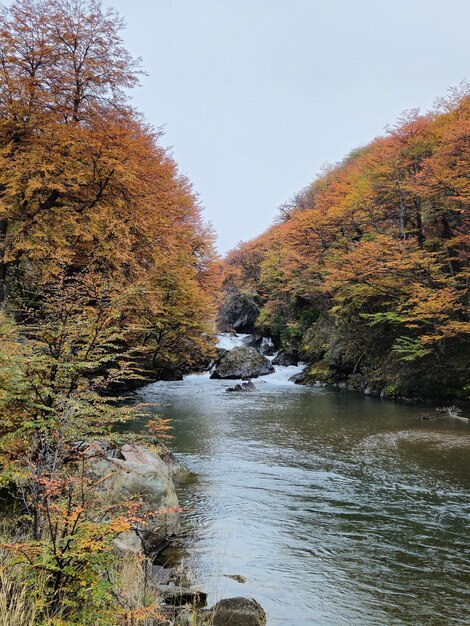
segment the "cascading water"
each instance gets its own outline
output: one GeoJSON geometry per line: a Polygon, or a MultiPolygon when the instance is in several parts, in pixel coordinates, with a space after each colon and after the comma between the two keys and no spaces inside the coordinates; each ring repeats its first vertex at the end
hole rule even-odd
{"type": "Polygon", "coordinates": [[[231,350],[236,347],[241,347],[245,345],[249,342],[253,335],[245,334],[238,334],[222,333],[217,335],[218,341],[218,347],[227,350],[231,350]]]}
{"type": "MultiPolygon", "coordinates": [[[[256,387],[260,384],[277,385],[293,385],[292,378],[303,370],[306,364],[300,363],[296,366],[274,366],[275,370],[274,373],[259,377],[255,380],[256,387]]],[[[232,350],[233,348],[246,346],[253,342],[254,338],[249,334],[236,334],[222,333],[218,335],[218,347],[228,350],[232,350]]],[[[259,343],[259,351],[262,353],[264,349],[273,347],[272,339],[264,336],[259,343]]],[[[275,355],[266,357],[271,361],[275,358],[275,355]]],[[[234,385],[234,381],[230,381],[230,386],[234,385]]]]}

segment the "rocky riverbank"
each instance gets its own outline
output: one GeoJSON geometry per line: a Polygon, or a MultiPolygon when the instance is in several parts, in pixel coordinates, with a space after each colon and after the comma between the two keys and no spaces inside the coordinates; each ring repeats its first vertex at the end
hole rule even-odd
{"type": "Polygon", "coordinates": [[[110,505],[123,500],[140,502],[138,518],[133,528],[120,534],[114,542],[122,560],[133,564],[134,570],[133,576],[155,595],[165,620],[153,622],[154,626],[161,623],[177,626],[211,625],[216,626],[265,626],[266,616],[262,608],[254,599],[240,598],[229,598],[220,601],[210,608],[206,608],[207,595],[182,568],[168,568],[158,564],[159,559],[164,562],[164,551],[178,540],[181,527],[181,514],[176,489],[178,483],[194,480],[194,475],[178,461],[165,446],[155,450],[140,444],[129,444],[114,446],[104,442],[97,442],[88,446],[86,450],[94,480],[100,485],[100,497],[110,505]]]}

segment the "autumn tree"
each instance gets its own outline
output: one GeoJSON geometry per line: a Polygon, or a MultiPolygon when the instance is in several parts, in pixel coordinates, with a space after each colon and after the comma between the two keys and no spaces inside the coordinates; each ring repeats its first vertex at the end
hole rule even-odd
{"type": "MultiPolygon", "coordinates": [[[[155,603],[127,610],[117,601],[117,591],[108,576],[115,560],[114,537],[142,520],[136,502],[124,502],[113,508],[100,501],[86,451],[93,440],[105,438],[111,444],[127,438],[117,426],[136,417],[136,412],[108,395],[123,385],[138,384],[172,369],[179,374],[207,359],[214,347],[213,321],[218,277],[212,230],[203,221],[197,198],[189,182],[179,174],[173,158],[159,145],[160,135],[132,108],[128,90],[138,82],[139,64],[127,53],[121,38],[122,20],[96,0],[16,0],[0,14],[0,341],[0,479],[13,502],[13,536],[4,540],[0,554],[9,553],[8,572],[27,571],[24,585],[38,601],[43,624],[138,624],[158,615],[155,603]]],[[[166,424],[156,420],[149,438],[157,444],[166,436],[166,424]]]]}
{"type": "MultiPolygon", "coordinates": [[[[0,481],[11,492],[10,510],[16,514],[12,540],[4,539],[1,549],[12,557],[1,566],[13,577],[20,566],[25,573],[23,584],[28,588],[44,624],[76,623],[81,625],[121,623],[113,587],[106,573],[112,572],[117,560],[114,541],[119,534],[145,522],[137,500],[109,504],[99,493],[99,486],[107,477],[94,477],[89,445],[104,438],[108,445],[117,445],[132,436],[117,431],[115,427],[139,416],[139,408],[122,406],[102,392],[121,380],[135,374],[131,365],[135,355],[126,353],[126,334],[130,330],[119,328],[123,300],[134,295],[129,292],[117,292],[100,275],[82,275],[74,278],[67,277],[43,294],[40,310],[31,310],[28,324],[17,325],[3,314],[0,318],[0,338],[2,345],[0,360],[0,481]]],[[[166,435],[166,422],[157,420],[152,423],[152,437],[163,441],[166,435]]],[[[149,607],[148,614],[157,614],[157,606],[149,607]]]]}
{"type": "Polygon", "coordinates": [[[153,362],[157,346],[150,338],[157,338],[169,316],[164,312],[166,291],[154,286],[170,272],[177,287],[171,294],[173,310],[184,316],[201,319],[200,325],[181,325],[180,334],[188,336],[185,349],[175,355],[180,364],[190,344],[189,360],[204,359],[211,350],[209,321],[213,316],[215,286],[213,235],[201,220],[200,209],[190,184],[178,174],[174,160],[158,145],[159,135],[129,106],[128,91],[138,80],[138,63],[129,56],[120,37],[122,22],[112,10],[104,11],[100,2],[72,0],[19,0],[2,11],[0,23],[0,200],[0,298],[12,311],[31,305],[41,297],[38,286],[63,274],[72,275],[86,270],[104,274],[118,285],[146,286],[146,306],[135,303],[127,313],[136,328],[139,307],[141,332],[132,339],[148,346],[148,363],[153,362]],[[184,281],[189,290],[178,289],[184,281]]]}

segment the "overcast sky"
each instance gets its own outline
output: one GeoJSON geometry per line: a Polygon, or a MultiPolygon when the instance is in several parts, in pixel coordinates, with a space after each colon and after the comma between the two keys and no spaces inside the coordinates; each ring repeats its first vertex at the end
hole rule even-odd
{"type": "Polygon", "coordinates": [[[165,125],[164,145],[170,146],[182,172],[192,181],[207,215],[218,233],[219,250],[223,253],[240,241],[255,237],[273,221],[278,206],[311,181],[325,162],[337,162],[352,149],[373,139],[405,109],[419,107],[426,111],[437,97],[445,94],[448,87],[470,77],[470,0],[112,0],[104,3],[115,6],[127,22],[125,40],[133,55],[140,56],[149,75],[135,94],[135,104],[155,126],[165,125]]]}

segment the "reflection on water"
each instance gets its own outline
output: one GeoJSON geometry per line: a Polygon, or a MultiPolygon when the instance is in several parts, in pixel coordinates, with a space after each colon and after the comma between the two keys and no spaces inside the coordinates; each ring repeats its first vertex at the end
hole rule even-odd
{"type": "Polygon", "coordinates": [[[198,482],[181,490],[181,503],[192,510],[185,518],[185,557],[214,602],[224,596],[254,596],[268,612],[268,625],[413,624],[470,624],[469,512],[470,478],[469,470],[470,426],[438,416],[429,422],[417,419],[424,412],[433,413],[433,409],[395,404],[353,394],[298,387],[286,382],[292,371],[279,367],[276,374],[257,381],[258,393],[224,393],[233,381],[210,381],[207,375],[187,377],[183,382],[161,382],[146,387],[140,394],[145,401],[159,403],[159,413],[174,420],[174,451],[199,477],[198,482]],[[248,578],[245,585],[225,577],[234,573],[248,578]]]}

